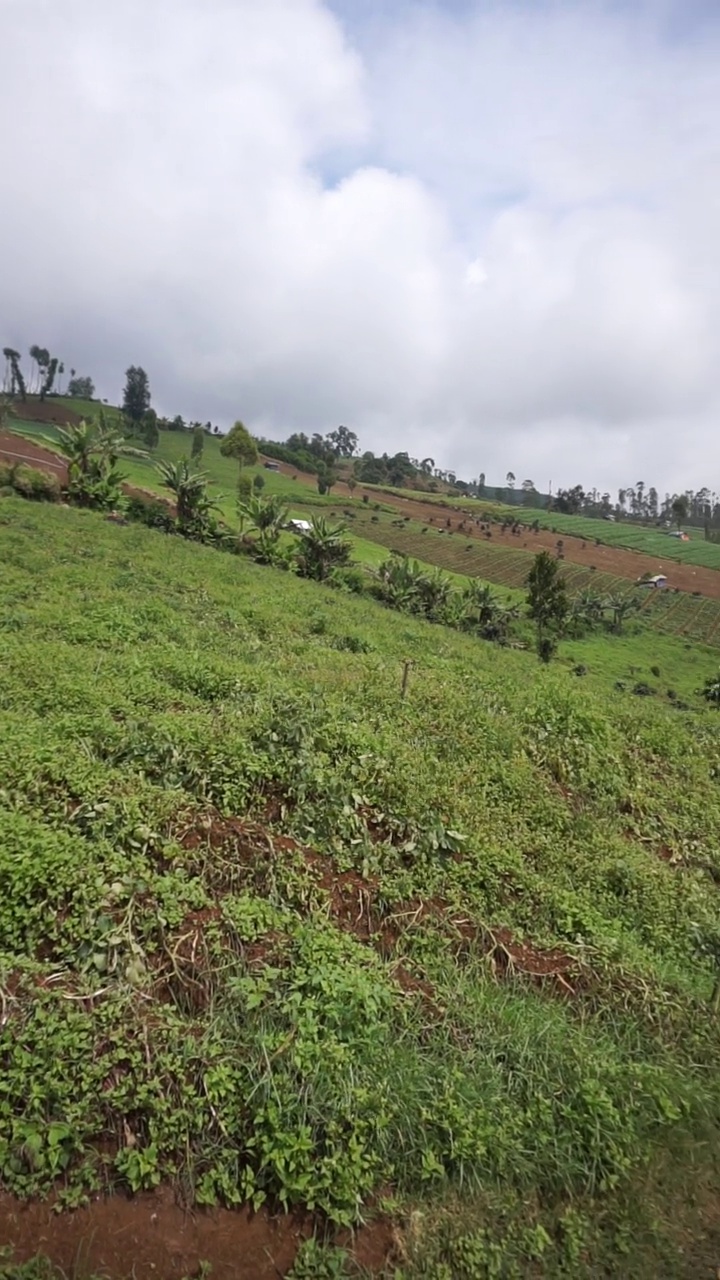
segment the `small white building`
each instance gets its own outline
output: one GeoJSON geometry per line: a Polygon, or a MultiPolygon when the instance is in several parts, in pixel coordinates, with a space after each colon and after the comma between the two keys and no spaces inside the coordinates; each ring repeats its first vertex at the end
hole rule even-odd
{"type": "Polygon", "coordinates": [[[309,521],[301,519],[293,519],[288,522],[286,528],[291,531],[300,534],[306,533],[310,531],[312,527],[309,521]]]}
{"type": "Polygon", "coordinates": [[[648,578],[644,578],[638,582],[637,586],[661,589],[667,587],[667,576],[663,574],[658,574],[648,578]]]}

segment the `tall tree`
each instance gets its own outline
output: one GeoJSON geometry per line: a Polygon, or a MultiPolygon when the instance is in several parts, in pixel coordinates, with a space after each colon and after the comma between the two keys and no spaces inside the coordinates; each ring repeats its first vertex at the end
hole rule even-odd
{"type": "Polygon", "coordinates": [[[357,435],[344,426],[340,425],[335,431],[328,433],[326,438],[330,444],[336,457],[348,458],[352,457],[357,449],[358,443],[357,435]]]}
{"type": "Polygon", "coordinates": [[[683,523],[687,518],[689,506],[688,500],[685,494],[674,496],[671,506],[672,515],[677,525],[678,529],[681,529],[683,523]]]}
{"type": "MultiPolygon", "coordinates": [[[[27,393],[25,381],[20,366],[20,353],[12,348],[6,346],[3,350],[9,372],[9,386],[10,394],[14,395],[19,392],[22,400],[26,400],[27,393]]],[[[8,374],[6,371],[6,379],[8,374]]]]}
{"type": "Polygon", "coordinates": [[[55,378],[59,362],[57,357],[52,357],[48,363],[44,378],[40,390],[40,400],[44,401],[47,395],[50,394],[55,378]]]}
{"type": "Polygon", "coordinates": [[[205,433],[201,426],[196,426],[192,432],[191,458],[194,462],[202,456],[204,445],[205,433]]]}
{"type": "Polygon", "coordinates": [[[138,424],[142,421],[144,416],[150,408],[151,399],[148,376],[144,369],[138,366],[130,366],[126,372],[126,383],[123,395],[123,412],[133,423],[138,424]]]}
{"type": "Polygon", "coordinates": [[[236,459],[241,470],[244,465],[254,465],[259,457],[256,443],[242,422],[238,420],[225,437],[220,447],[220,453],[224,456],[236,459]]]}
{"type": "Polygon", "coordinates": [[[556,636],[561,631],[568,613],[569,606],[565,580],[559,572],[558,563],[546,550],[536,556],[527,579],[528,592],[527,599],[529,616],[535,621],[537,628],[537,652],[542,661],[549,661],[556,647],[556,636]]]}

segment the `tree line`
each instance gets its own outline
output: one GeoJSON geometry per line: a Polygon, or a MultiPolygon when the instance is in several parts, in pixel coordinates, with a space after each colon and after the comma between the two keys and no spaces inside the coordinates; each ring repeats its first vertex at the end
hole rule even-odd
{"type": "MultiPolygon", "coordinates": [[[[666,493],[662,499],[656,487],[641,481],[619,489],[614,501],[609,491],[587,490],[580,484],[543,494],[529,477],[517,483],[514,472],[507,471],[504,486],[488,486],[483,471],[471,480],[460,479],[454,471],[440,469],[431,456],[420,460],[404,451],[376,454],[370,450],[360,451],[357,433],[342,425],[326,434],[294,432],[283,441],[258,438],[261,453],[317,477],[318,491],[328,494],[342,476],[352,489],[360,483],[438,493],[444,485],[452,495],[494,500],[504,504],[593,517],[664,525],[689,523],[720,531],[720,495],[705,486],[680,493],[666,493]]],[[[36,344],[28,348],[29,370],[23,370],[20,353],[10,346],[3,348],[5,363],[2,392],[25,401],[29,393],[43,400],[51,394],[91,400],[96,395],[93,380],[70,369],[67,387],[63,391],[64,361],[36,344]]],[[[160,430],[188,432],[192,435],[191,457],[200,459],[207,435],[221,435],[220,428],[209,421],[185,421],[181,415],[159,416],[152,406],[148,374],[142,366],[132,365],[126,371],[121,407],[129,434],[140,438],[147,449],[157,448],[160,430]]]]}

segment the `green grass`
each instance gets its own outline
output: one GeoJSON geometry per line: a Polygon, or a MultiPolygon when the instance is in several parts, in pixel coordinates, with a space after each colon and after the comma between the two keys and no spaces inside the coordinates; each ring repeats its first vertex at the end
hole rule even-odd
{"type": "Polygon", "coordinates": [[[714,1187],[720,1101],[718,1020],[708,1013],[714,970],[695,948],[720,928],[720,821],[718,717],[697,698],[679,712],[661,690],[670,679],[683,691],[714,669],[715,657],[661,636],[642,652],[638,636],[565,644],[562,661],[545,670],[530,653],[507,651],[274,570],[135,526],[117,527],[96,514],[6,499],[0,503],[0,630],[3,648],[0,723],[0,1180],[21,1197],[57,1192],[68,1207],[108,1184],[138,1189],[171,1180],[189,1200],[316,1207],[336,1223],[353,1222],[382,1188],[402,1224],[416,1208],[434,1228],[409,1234],[404,1276],[563,1275],[629,1274],[645,1276],[691,1274],[677,1250],[691,1216],[684,1177],[714,1187]],[[659,664],[658,696],[642,698],[613,686],[633,664],[645,671],[659,664]],[[403,662],[412,659],[409,688],[401,698],[403,662]]]}

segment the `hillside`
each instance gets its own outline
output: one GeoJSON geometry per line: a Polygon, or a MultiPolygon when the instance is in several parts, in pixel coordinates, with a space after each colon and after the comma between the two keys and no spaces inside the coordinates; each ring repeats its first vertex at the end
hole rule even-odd
{"type": "MultiPolygon", "coordinates": [[[[91,513],[5,498],[0,505],[2,684],[0,691],[0,1235],[26,1259],[43,1236],[56,1264],[69,1270],[81,1248],[84,1267],[107,1274],[191,1274],[205,1259],[214,1279],[289,1274],[300,1237],[366,1221],[352,1248],[366,1275],[420,1276],[705,1276],[717,1262],[718,1017],[710,1009],[720,928],[720,811],[717,713],[695,700],[690,710],[616,690],[601,659],[582,681],[566,666],[541,667],[531,654],[505,650],[244,560],[91,513]],[[133,1189],[136,1199],[117,1203],[135,1242],[132,1260],[120,1254],[103,1217],[105,1189],[133,1189]],[[67,1218],[38,1204],[49,1191],[67,1208],[90,1201],[67,1218]],[[172,1203],[206,1205],[192,1227],[172,1203]],[[260,1211],[251,1219],[231,1207],[249,1201],[260,1211]],[[406,697],[400,691],[404,660],[412,660],[406,697]],[[26,1217],[16,1211],[16,1196],[34,1202],[26,1217]]],[[[340,1275],[342,1255],[320,1244],[305,1247],[294,1276],[340,1275]]]]}

